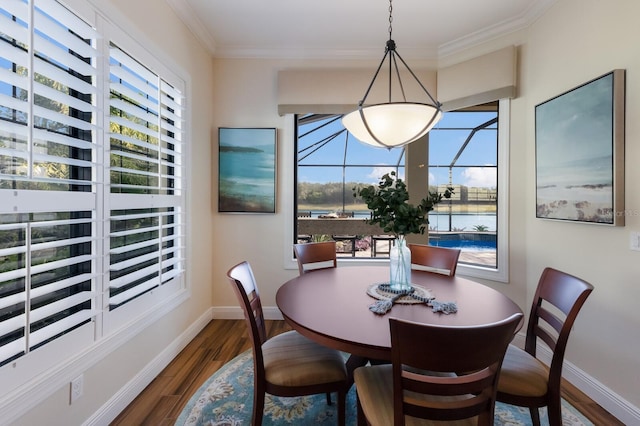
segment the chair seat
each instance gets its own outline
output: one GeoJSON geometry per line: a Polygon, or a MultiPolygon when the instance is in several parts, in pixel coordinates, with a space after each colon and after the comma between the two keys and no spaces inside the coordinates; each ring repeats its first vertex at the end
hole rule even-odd
{"type": "MultiPolygon", "coordinates": [[[[354,379],[360,402],[367,419],[372,426],[388,426],[394,424],[393,395],[393,376],[391,364],[362,367],[355,370],[354,379]]],[[[477,417],[461,420],[444,422],[417,418],[405,416],[405,422],[406,426],[423,425],[439,425],[443,424],[455,426],[477,425],[477,417]]],[[[420,394],[408,392],[414,399],[426,401],[441,401],[464,400],[459,397],[449,397],[427,396],[420,394]]]]}
{"type": "Polygon", "coordinates": [[[296,386],[296,387],[343,381],[348,377],[344,360],[340,352],[318,344],[294,331],[290,331],[278,335],[266,341],[262,346],[266,380],[270,383],[281,386],[296,386]]]}
{"type": "Polygon", "coordinates": [[[512,395],[532,397],[542,397],[547,393],[548,385],[549,368],[543,363],[525,351],[511,344],[507,350],[502,366],[498,384],[498,391],[507,394],[512,395]]]}

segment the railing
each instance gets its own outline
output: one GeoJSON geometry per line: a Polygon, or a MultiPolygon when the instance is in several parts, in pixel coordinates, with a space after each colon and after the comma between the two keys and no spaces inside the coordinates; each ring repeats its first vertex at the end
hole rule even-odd
{"type": "Polygon", "coordinates": [[[298,217],[298,234],[317,235],[374,235],[382,233],[382,229],[377,225],[369,225],[364,219],[350,218],[332,218],[328,219],[322,218],[316,218],[298,217]]]}

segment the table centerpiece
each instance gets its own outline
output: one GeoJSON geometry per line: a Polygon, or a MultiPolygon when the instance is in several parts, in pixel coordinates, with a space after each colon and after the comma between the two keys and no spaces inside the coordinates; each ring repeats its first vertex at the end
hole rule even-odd
{"type": "Polygon", "coordinates": [[[428,191],[428,195],[416,205],[408,203],[409,195],[405,182],[392,171],[382,176],[377,186],[372,185],[354,189],[354,196],[360,196],[372,213],[371,218],[365,220],[370,224],[378,224],[382,229],[384,233],[392,234],[395,238],[394,244],[390,249],[390,288],[394,291],[408,291],[411,287],[410,281],[411,273],[411,253],[406,244],[405,236],[409,234],[423,234],[428,224],[428,214],[443,198],[450,198],[453,193],[453,188],[448,188],[442,193],[428,191]]]}

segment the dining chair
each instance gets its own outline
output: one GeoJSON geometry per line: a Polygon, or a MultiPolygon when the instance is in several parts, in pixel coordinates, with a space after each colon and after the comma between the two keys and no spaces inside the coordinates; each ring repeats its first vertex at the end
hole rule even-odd
{"type": "Polygon", "coordinates": [[[336,241],[325,241],[327,242],[303,243],[294,244],[294,251],[297,261],[300,275],[309,272],[320,269],[333,268],[337,267],[336,248],[336,241]]]}
{"type": "Polygon", "coordinates": [[[550,426],[558,426],[562,424],[561,405],[561,392],[562,370],[565,351],[569,335],[578,314],[585,301],[593,290],[593,286],[584,280],[552,268],[546,267],[542,273],[535,293],[527,326],[524,351],[512,344],[508,347],[499,380],[497,400],[505,403],[529,408],[534,425],[540,425],[539,407],[547,407],[548,417],[550,426]],[[537,358],[537,348],[538,338],[552,353],[550,367],[537,358]]]}
{"type": "Polygon", "coordinates": [[[455,275],[457,265],[461,250],[457,249],[418,244],[408,244],[411,254],[411,258],[412,268],[426,271],[439,273],[450,276],[455,275]]]}
{"type": "Polygon", "coordinates": [[[456,421],[456,425],[493,425],[498,375],[506,349],[523,317],[523,313],[517,313],[504,320],[481,326],[446,326],[420,323],[390,318],[392,364],[358,367],[354,373],[357,395],[358,425],[384,426],[409,424],[414,425],[430,424],[434,421],[456,421]]]}
{"type": "Polygon", "coordinates": [[[253,272],[248,262],[244,261],[231,268],[227,273],[229,279],[243,309],[248,328],[253,350],[254,378],[254,394],[252,420],[252,425],[261,425],[264,411],[265,393],[285,397],[309,395],[323,393],[327,393],[327,403],[331,404],[330,393],[337,392],[338,423],[342,426],[345,424],[345,416],[346,396],[349,386],[348,378],[344,360],[340,352],[323,346],[312,341],[295,331],[289,331],[267,339],[264,316],[260,297],[253,272]]]}

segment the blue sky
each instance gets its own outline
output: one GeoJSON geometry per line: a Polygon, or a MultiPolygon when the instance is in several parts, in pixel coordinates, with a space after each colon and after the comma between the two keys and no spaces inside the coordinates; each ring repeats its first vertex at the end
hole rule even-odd
{"type": "MultiPolygon", "coordinates": [[[[354,181],[376,183],[383,174],[393,169],[393,165],[397,164],[402,155],[402,149],[375,148],[359,142],[344,132],[301,161],[300,165],[310,165],[331,164],[337,167],[299,167],[298,182],[342,182],[342,164],[345,157],[345,140],[346,142],[346,165],[357,166],[346,169],[345,181],[354,181]]],[[[444,114],[443,118],[430,133],[430,165],[438,164],[445,167],[430,169],[430,184],[447,184],[449,179],[449,166],[470,133],[470,129],[493,118],[494,113],[462,113],[450,112],[444,114]]],[[[471,186],[495,186],[496,167],[481,167],[497,165],[497,154],[495,146],[496,124],[488,131],[481,131],[477,133],[457,160],[453,169],[453,182],[471,186]]],[[[342,129],[341,123],[338,121],[300,139],[298,149],[300,159],[314,149],[303,150],[314,143],[342,129]]],[[[299,133],[302,135],[310,129],[318,126],[318,122],[302,127],[299,133]]],[[[401,170],[400,177],[404,177],[401,170]]]]}
{"type": "Polygon", "coordinates": [[[536,106],[536,143],[538,164],[542,163],[552,167],[566,167],[568,163],[588,159],[612,155],[612,100],[613,74],[608,74],[590,83],[536,106]]]}

